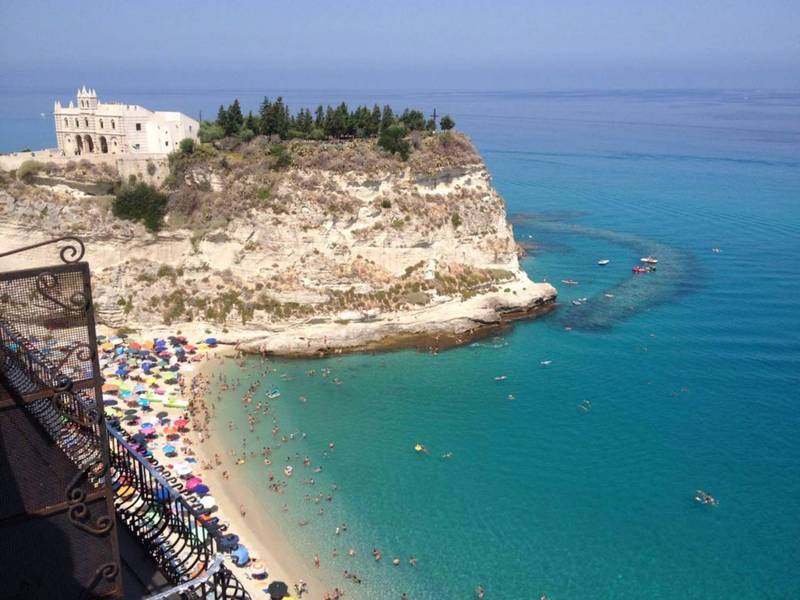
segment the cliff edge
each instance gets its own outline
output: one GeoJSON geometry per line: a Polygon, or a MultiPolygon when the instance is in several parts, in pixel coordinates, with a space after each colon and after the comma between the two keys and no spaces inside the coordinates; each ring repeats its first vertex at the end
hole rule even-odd
{"type": "Polygon", "coordinates": [[[431,348],[467,340],[470,334],[545,310],[555,301],[556,290],[547,283],[533,283],[518,265],[518,251],[502,200],[492,187],[487,168],[465,135],[450,133],[411,136],[412,154],[406,162],[379,149],[371,139],[328,142],[296,141],[277,144],[263,136],[233,147],[204,145],[189,154],[172,155],[162,191],[169,195],[164,227],[157,233],[148,232],[141,224],[112,216],[113,193],[122,184],[113,169],[84,160],[64,166],[42,165],[32,174],[0,173],[0,247],[5,250],[58,235],[77,234],[87,240],[87,259],[92,266],[98,319],[109,327],[161,331],[212,331],[222,340],[236,342],[243,350],[286,355],[302,355],[416,344],[431,348]]]}

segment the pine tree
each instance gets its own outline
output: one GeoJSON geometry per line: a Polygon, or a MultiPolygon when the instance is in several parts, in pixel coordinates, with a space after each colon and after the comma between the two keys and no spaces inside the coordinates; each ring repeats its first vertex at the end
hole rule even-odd
{"type": "Polygon", "coordinates": [[[264,97],[259,110],[260,130],[261,134],[266,135],[270,135],[274,133],[274,130],[271,130],[271,120],[270,120],[272,109],[272,104],[268,97],[264,97]]]}
{"type": "Polygon", "coordinates": [[[454,120],[448,115],[444,115],[440,120],[440,126],[443,131],[448,131],[454,128],[455,124],[454,120]]]}
{"type": "Polygon", "coordinates": [[[217,118],[217,123],[225,132],[227,134],[229,126],[229,116],[223,105],[220,105],[217,118]]]}
{"type": "Polygon", "coordinates": [[[370,117],[369,123],[369,127],[368,136],[376,136],[380,130],[381,120],[381,111],[380,106],[376,103],[373,107],[370,117]]]}
{"type": "Polygon", "coordinates": [[[380,126],[380,130],[383,131],[387,129],[396,121],[393,111],[389,105],[384,105],[380,126]]]}
{"type": "Polygon", "coordinates": [[[235,133],[243,126],[244,119],[238,99],[235,99],[228,109],[228,123],[229,127],[226,133],[230,134],[235,133]]]}

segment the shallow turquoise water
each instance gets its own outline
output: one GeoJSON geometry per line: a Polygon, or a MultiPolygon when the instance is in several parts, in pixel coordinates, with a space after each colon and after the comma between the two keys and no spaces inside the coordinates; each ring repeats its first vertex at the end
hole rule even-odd
{"type": "MultiPolygon", "coordinates": [[[[797,409],[800,355],[800,94],[674,92],[589,94],[397,94],[397,104],[431,105],[449,111],[478,144],[515,219],[515,235],[539,246],[522,264],[534,279],[556,283],[561,306],[546,318],[520,324],[497,338],[432,356],[409,351],[313,361],[276,361],[261,391],[278,384],[283,396],[271,404],[283,430],[308,434],[276,450],[276,469],[288,460],[297,470],[283,499],[265,490],[264,465],[246,464],[255,489],[263,489],[264,508],[279,519],[308,560],[319,551],[325,568],[354,571],[365,579],[360,589],[366,598],[468,598],[477,583],[484,583],[488,599],[533,598],[544,592],[553,600],[672,598],[699,599],[800,598],[800,417],[797,409]],[[661,258],[658,272],[633,278],[629,268],[646,252],[661,258]],[[328,489],[333,482],[340,487],[332,502],[304,502],[304,495],[328,489]],[[698,487],[720,500],[717,509],[695,504],[691,498],[698,487]],[[417,556],[419,567],[391,567],[388,558],[417,556]],[[297,458],[307,455],[325,470],[312,475],[297,458]],[[379,547],[386,558],[377,565],[369,554],[379,547]],[[346,521],[348,533],[336,538],[333,528],[346,521]],[[415,442],[425,443],[429,456],[413,452],[415,442]],[[588,296],[587,305],[574,307],[569,300],[588,296]],[[597,258],[611,258],[609,267],[596,267],[597,258]],[[560,285],[566,277],[580,281],[576,287],[560,285]],[[359,552],[354,559],[343,555],[351,545],[359,552]],[[328,441],[335,441],[335,451],[323,457],[328,441]],[[590,412],[578,407],[590,399],[590,412]],[[313,475],[315,486],[301,484],[313,475]]],[[[240,429],[228,435],[237,446],[248,427],[236,393],[220,408],[220,428],[232,419],[240,429]]],[[[264,418],[248,447],[272,444],[271,421],[264,418]]],[[[253,368],[237,373],[242,379],[254,378],[262,363],[252,358],[253,368]]],[[[183,97],[205,107],[210,93],[183,97]]],[[[372,100],[368,93],[351,93],[353,101],[372,100]]]]}

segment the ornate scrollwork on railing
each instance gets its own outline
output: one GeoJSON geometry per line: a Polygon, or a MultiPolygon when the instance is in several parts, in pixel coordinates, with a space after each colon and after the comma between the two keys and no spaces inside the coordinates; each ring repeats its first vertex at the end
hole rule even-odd
{"type": "Polygon", "coordinates": [[[97,585],[103,580],[110,582],[113,582],[117,577],[119,573],[119,565],[115,563],[106,563],[97,568],[92,578],[87,584],[81,597],[82,600],[97,597],[93,592],[97,585]]]}
{"type": "Polygon", "coordinates": [[[92,476],[99,479],[107,473],[109,467],[102,461],[98,461],[79,470],[69,483],[66,490],[66,495],[69,506],[68,511],[68,516],[73,525],[93,535],[105,535],[113,528],[114,520],[112,516],[102,514],[94,523],[90,523],[91,515],[86,503],[86,492],[82,484],[88,477],[90,470],[92,476]]]}
{"type": "Polygon", "coordinates": [[[73,236],[66,236],[57,238],[15,249],[4,253],[0,253],[0,258],[2,258],[59,242],[69,242],[66,246],[60,248],[59,255],[62,261],[66,264],[70,264],[78,262],[82,259],[85,253],[85,246],[83,242],[80,238],[73,236]]]}
{"type": "Polygon", "coordinates": [[[85,293],[79,290],[74,291],[69,297],[66,303],[60,300],[49,292],[58,286],[58,280],[55,274],[51,272],[41,272],[36,279],[36,289],[43,297],[66,310],[74,312],[87,312],[90,302],[85,293]]]}
{"type": "Polygon", "coordinates": [[[94,357],[96,352],[94,348],[85,342],[76,342],[73,346],[60,349],[64,354],[60,361],[54,367],[60,372],[62,368],[73,355],[80,361],[85,362],[91,361],[94,357]]]}

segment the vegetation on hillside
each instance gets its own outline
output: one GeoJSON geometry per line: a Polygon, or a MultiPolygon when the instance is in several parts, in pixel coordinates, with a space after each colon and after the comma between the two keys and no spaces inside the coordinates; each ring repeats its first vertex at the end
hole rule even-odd
{"type": "Polygon", "coordinates": [[[149,230],[154,232],[160,230],[163,225],[163,220],[166,210],[168,197],[154,188],[144,183],[140,182],[123,186],[114,199],[112,205],[113,215],[119,218],[140,222],[149,230]]]}
{"type": "MultiPolygon", "coordinates": [[[[403,125],[407,131],[436,131],[437,124],[433,118],[426,119],[422,111],[408,108],[398,115],[388,104],[381,108],[377,103],[373,107],[359,106],[351,110],[344,101],[335,107],[319,105],[313,112],[306,107],[293,114],[281,96],[274,101],[265,97],[257,114],[251,112],[244,116],[238,99],[227,107],[220,106],[216,122],[205,122],[201,128],[200,134],[203,141],[212,141],[227,136],[238,136],[242,138],[251,138],[257,135],[277,136],[281,139],[310,139],[314,140],[329,139],[377,137],[381,132],[398,123],[403,125]]],[[[453,128],[455,122],[447,115],[443,120],[442,129],[448,130],[453,128]]]]}

